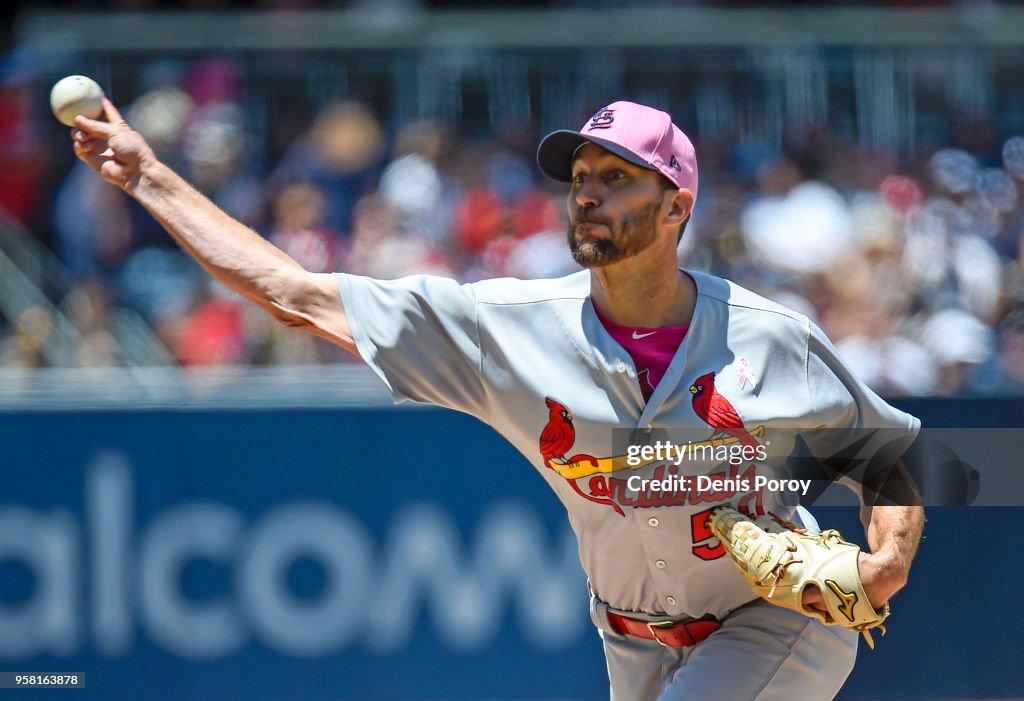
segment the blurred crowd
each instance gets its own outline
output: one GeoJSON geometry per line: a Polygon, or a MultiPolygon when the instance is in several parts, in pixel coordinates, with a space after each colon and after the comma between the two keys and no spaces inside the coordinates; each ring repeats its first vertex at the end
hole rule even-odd
{"type": "MultiPolygon", "coordinates": [[[[782,145],[750,137],[725,145],[696,142],[702,171],[700,199],[679,251],[681,264],[728,277],[817,320],[858,374],[884,395],[935,395],[1024,392],[1024,207],[1018,193],[1024,182],[1024,135],[997,134],[981,119],[964,122],[949,142],[924,149],[908,160],[871,152],[820,129],[805,128],[788,135],[782,145]]],[[[358,101],[338,100],[321,106],[292,134],[255,134],[243,94],[243,68],[225,59],[208,59],[184,65],[153,64],[122,111],[162,158],[233,216],[256,230],[312,271],[341,270],[383,278],[426,272],[471,281],[494,276],[548,277],[578,270],[566,249],[564,185],[545,181],[532,161],[538,135],[528,129],[472,140],[432,121],[393,124],[358,101]]],[[[110,320],[114,310],[128,310],[143,319],[176,362],[183,365],[324,363],[349,360],[346,355],[326,342],[280,328],[267,316],[206,276],[132,200],[68,158],[71,145],[41,126],[40,85],[9,79],[0,88],[0,126],[5,137],[0,157],[0,207],[43,242],[67,270],[68,288],[54,291],[56,306],[78,330],[78,346],[70,365],[97,366],[124,364],[110,320]]],[[[0,327],[0,364],[36,368],[50,362],[41,350],[53,324],[36,305],[0,327]]]]}

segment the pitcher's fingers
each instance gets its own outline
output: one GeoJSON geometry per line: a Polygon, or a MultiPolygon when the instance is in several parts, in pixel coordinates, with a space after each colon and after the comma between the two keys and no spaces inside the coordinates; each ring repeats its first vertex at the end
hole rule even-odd
{"type": "Polygon", "coordinates": [[[81,146],[86,151],[93,151],[100,146],[106,146],[106,142],[102,139],[94,138],[82,130],[75,128],[72,133],[73,140],[76,147],[81,146]]]}
{"type": "Polygon", "coordinates": [[[100,139],[104,141],[112,137],[120,126],[103,121],[90,119],[80,114],[75,117],[75,127],[83,131],[88,138],[100,139]]]}
{"type": "Polygon", "coordinates": [[[827,607],[825,603],[824,598],[819,588],[814,585],[808,585],[802,593],[801,600],[802,605],[806,608],[815,609],[820,611],[827,612],[827,607]]]}
{"type": "Polygon", "coordinates": [[[87,142],[83,143],[75,141],[74,146],[75,156],[83,160],[88,160],[95,156],[97,152],[97,150],[94,145],[95,142],[87,142]]]}
{"type": "Polygon", "coordinates": [[[127,123],[114,105],[108,98],[104,97],[102,100],[102,104],[106,121],[111,124],[118,125],[126,125],[127,123]]]}

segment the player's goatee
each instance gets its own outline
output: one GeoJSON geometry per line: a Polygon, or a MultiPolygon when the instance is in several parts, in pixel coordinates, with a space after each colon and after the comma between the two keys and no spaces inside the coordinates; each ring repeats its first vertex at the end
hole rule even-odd
{"type": "Polygon", "coordinates": [[[638,212],[626,214],[617,220],[613,220],[591,214],[585,209],[578,209],[571,215],[567,231],[567,237],[572,257],[581,266],[587,268],[603,267],[631,257],[649,247],[655,241],[655,221],[660,208],[660,203],[654,202],[638,212]],[[609,229],[610,234],[607,238],[587,237],[578,241],[575,234],[577,226],[584,223],[594,223],[604,225],[609,229]]]}

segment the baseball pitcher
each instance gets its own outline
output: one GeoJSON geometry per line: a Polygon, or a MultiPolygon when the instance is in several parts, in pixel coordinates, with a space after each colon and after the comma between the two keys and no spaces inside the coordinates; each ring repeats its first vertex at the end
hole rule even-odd
{"type": "MultiPolygon", "coordinates": [[[[430,275],[383,281],[345,274],[314,274],[220,210],[159,160],[108,100],[103,121],[77,116],[72,132],[75,153],[101,176],[139,201],[208,272],[257,304],[284,324],[330,340],[363,359],[398,401],[428,402],[471,414],[495,428],[536,468],[565,506],[591,590],[591,616],[604,644],[612,699],[617,701],[833,699],[853,667],[859,635],[881,628],[891,597],[904,586],[924,523],[918,506],[863,506],[867,550],[862,551],[831,530],[821,532],[797,499],[808,491],[774,452],[773,432],[812,429],[840,448],[859,431],[884,429],[913,440],[919,421],[887,404],[852,375],[822,332],[806,318],[719,277],[678,268],[676,251],[699,194],[695,148],[666,112],[622,100],[600,109],[577,130],[556,131],[541,140],[537,163],[546,175],[567,183],[568,247],[583,270],[560,279],[525,281],[499,278],[466,285],[430,275]]],[[[870,440],[855,441],[857,458],[871,460],[875,451],[870,440]]]]}

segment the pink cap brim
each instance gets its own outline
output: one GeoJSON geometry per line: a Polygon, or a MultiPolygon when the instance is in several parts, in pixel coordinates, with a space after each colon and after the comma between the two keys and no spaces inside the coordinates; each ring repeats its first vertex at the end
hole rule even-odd
{"type": "Polygon", "coordinates": [[[657,172],[661,172],[644,159],[617,143],[597,137],[584,135],[574,130],[559,130],[548,134],[540,142],[537,153],[537,163],[542,172],[553,179],[564,182],[571,182],[573,157],[583,143],[594,143],[621,158],[640,167],[657,172]]]}

